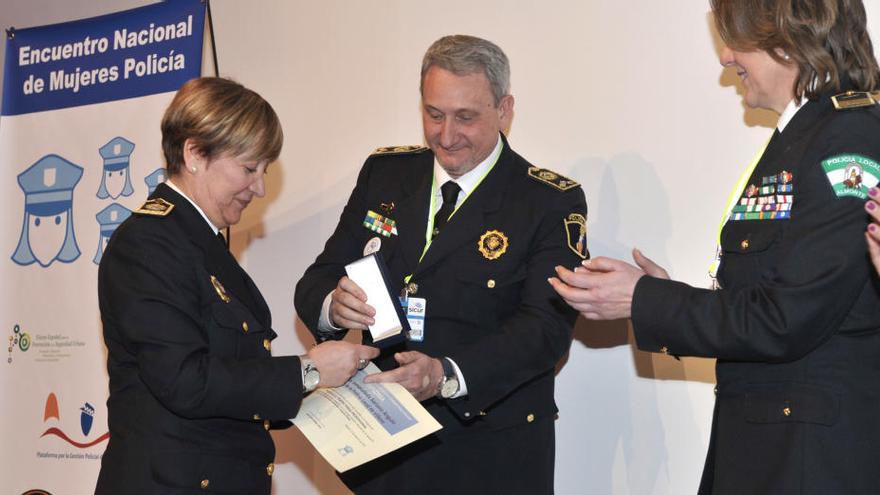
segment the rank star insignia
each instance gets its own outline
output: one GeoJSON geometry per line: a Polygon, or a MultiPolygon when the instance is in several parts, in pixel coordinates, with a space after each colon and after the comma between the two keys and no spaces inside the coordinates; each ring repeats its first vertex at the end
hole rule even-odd
{"type": "Polygon", "coordinates": [[[154,216],[164,217],[171,213],[174,208],[174,205],[162,198],[155,198],[146,201],[142,206],[134,210],[135,213],[154,216]]]}
{"type": "Polygon", "coordinates": [[[509,245],[509,241],[505,234],[497,230],[489,230],[482,235],[478,242],[478,249],[483,256],[489,260],[493,260],[497,259],[507,251],[509,245]]]}
{"type": "Polygon", "coordinates": [[[586,217],[578,213],[571,213],[568,217],[564,219],[564,224],[567,237],[567,245],[573,252],[583,259],[589,258],[589,252],[587,248],[587,237],[586,217]]]}
{"type": "Polygon", "coordinates": [[[229,303],[231,299],[227,294],[224,287],[217,278],[216,276],[212,275],[210,279],[215,291],[223,302],[229,303]]]}
{"type": "Polygon", "coordinates": [[[545,169],[533,166],[529,168],[528,173],[529,177],[562,191],[566,191],[579,186],[579,183],[550,170],[545,169]]]}
{"type": "Polygon", "coordinates": [[[425,146],[417,145],[406,145],[404,146],[390,146],[377,148],[373,153],[373,155],[388,155],[405,154],[420,153],[429,149],[425,146]]]}

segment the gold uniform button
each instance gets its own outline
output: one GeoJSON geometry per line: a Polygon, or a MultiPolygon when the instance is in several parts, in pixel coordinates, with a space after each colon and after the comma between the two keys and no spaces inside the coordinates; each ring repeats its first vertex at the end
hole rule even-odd
{"type": "Polygon", "coordinates": [[[207,489],[209,487],[210,483],[211,482],[207,479],[203,479],[200,483],[200,487],[203,489],[207,489]]]}
{"type": "Polygon", "coordinates": [[[269,463],[266,468],[266,471],[268,476],[272,476],[275,468],[274,463],[269,463]]]}
{"type": "Polygon", "coordinates": [[[263,342],[263,347],[268,351],[272,350],[271,349],[271,341],[268,339],[264,339],[263,342]]]}
{"type": "Polygon", "coordinates": [[[660,352],[664,354],[668,354],[669,352],[668,348],[665,346],[663,346],[660,348],[660,352]]]}
{"type": "Polygon", "coordinates": [[[257,421],[261,420],[261,416],[258,414],[254,414],[253,417],[254,420],[257,421]]]}
{"type": "Polygon", "coordinates": [[[263,426],[266,431],[270,430],[271,424],[272,423],[268,420],[264,420],[263,422],[263,426]]]}
{"type": "Polygon", "coordinates": [[[249,326],[247,322],[245,320],[242,324],[242,328],[244,333],[248,333],[249,331],[249,326]]]}
{"type": "Polygon", "coordinates": [[[789,407],[785,407],[783,410],[783,414],[787,417],[791,415],[792,413],[791,409],[789,407]]]}
{"type": "Polygon", "coordinates": [[[530,414],[527,415],[526,419],[528,423],[530,423],[534,422],[535,418],[535,415],[530,413],[530,414]]]}
{"type": "Polygon", "coordinates": [[[749,248],[750,244],[749,240],[747,239],[743,239],[745,240],[742,240],[740,245],[743,250],[747,250],[749,248]]]}
{"type": "Polygon", "coordinates": [[[493,279],[489,279],[486,284],[488,288],[492,289],[495,288],[496,284],[495,280],[493,279]]]}

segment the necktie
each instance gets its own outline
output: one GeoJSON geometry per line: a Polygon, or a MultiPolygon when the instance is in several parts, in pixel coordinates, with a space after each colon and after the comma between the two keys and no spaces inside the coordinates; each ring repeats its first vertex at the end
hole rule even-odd
{"type": "Polygon", "coordinates": [[[435,215],[434,220],[434,228],[432,234],[432,239],[436,237],[445,225],[453,212],[457,201],[458,195],[461,189],[456,182],[449,180],[441,186],[441,193],[443,200],[442,206],[435,215]]]}
{"type": "Polygon", "coordinates": [[[218,240],[223,244],[224,248],[228,249],[228,244],[226,239],[222,232],[223,231],[218,231],[217,236],[218,240]]]}

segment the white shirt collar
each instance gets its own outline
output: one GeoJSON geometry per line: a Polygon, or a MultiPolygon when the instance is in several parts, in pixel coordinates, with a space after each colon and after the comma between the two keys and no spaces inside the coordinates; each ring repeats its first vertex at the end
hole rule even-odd
{"type": "MultiPolygon", "coordinates": [[[[479,182],[497,160],[503,148],[503,143],[499,135],[497,142],[493,150],[488,157],[478,164],[475,168],[456,179],[452,179],[435,158],[434,165],[434,176],[437,187],[436,195],[441,197],[440,187],[448,181],[452,180],[458,184],[461,189],[456,204],[459,204],[462,200],[475,189],[479,182]]],[[[439,210],[439,203],[437,207],[439,210]]]]}
{"type": "Polygon", "coordinates": [[[787,125],[791,122],[795,115],[807,102],[806,98],[802,98],[799,105],[794,98],[790,101],[780,116],[777,126],[778,131],[782,133],[787,125]]]}
{"type": "Polygon", "coordinates": [[[165,182],[169,187],[189,201],[192,205],[208,224],[213,231],[215,235],[220,231],[209,219],[201,208],[189,197],[171,181],[173,180],[169,178],[165,182]]]}

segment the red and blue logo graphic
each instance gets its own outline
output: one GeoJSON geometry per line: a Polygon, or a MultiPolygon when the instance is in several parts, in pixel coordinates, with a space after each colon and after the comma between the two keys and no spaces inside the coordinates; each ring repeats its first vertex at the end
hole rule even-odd
{"type": "MultiPolygon", "coordinates": [[[[109,432],[104,433],[93,440],[88,440],[93,424],[95,410],[93,406],[86,401],[83,406],[79,408],[80,414],[80,424],[82,435],[86,440],[81,442],[74,440],[60,428],[56,426],[49,427],[42,433],[41,438],[51,435],[57,436],[71,445],[80,449],[84,449],[92,447],[108,439],[109,437],[109,432]]],[[[46,402],[44,410],[44,424],[50,420],[60,421],[59,407],[57,398],[54,393],[49,393],[46,402]]]]}

